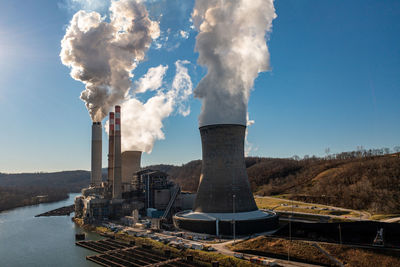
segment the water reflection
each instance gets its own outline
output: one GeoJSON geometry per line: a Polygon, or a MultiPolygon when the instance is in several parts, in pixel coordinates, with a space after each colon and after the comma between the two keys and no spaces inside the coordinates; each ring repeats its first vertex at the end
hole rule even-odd
{"type": "MultiPolygon", "coordinates": [[[[83,231],[71,221],[72,216],[48,217],[33,217],[36,215],[63,206],[71,205],[74,199],[77,194],[70,194],[68,199],[54,203],[42,204],[26,207],[18,208],[13,210],[0,213],[0,266],[55,266],[59,267],[64,266],[98,266],[91,262],[86,261],[85,257],[94,253],[81,247],[75,246],[75,233],[83,231]]],[[[88,238],[93,239],[100,239],[99,235],[87,233],[88,238]]]]}

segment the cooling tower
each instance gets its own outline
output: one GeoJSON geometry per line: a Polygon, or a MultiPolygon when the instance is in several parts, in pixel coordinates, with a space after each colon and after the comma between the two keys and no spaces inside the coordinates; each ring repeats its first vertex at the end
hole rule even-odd
{"type": "Polygon", "coordinates": [[[142,151],[124,151],[122,154],[122,183],[132,183],[134,175],[140,170],[140,164],[142,151]]]}
{"type": "Polygon", "coordinates": [[[109,145],[108,164],[108,184],[111,185],[112,185],[113,181],[114,169],[114,112],[110,112],[109,115],[109,145]]]}
{"type": "Polygon", "coordinates": [[[90,185],[93,187],[100,187],[102,180],[102,127],[101,122],[93,122],[92,127],[92,136],[91,159],[91,180],[90,185]]]}
{"type": "Polygon", "coordinates": [[[274,229],[278,226],[278,218],[276,214],[272,212],[266,212],[258,210],[249,183],[245,164],[244,151],[244,144],[246,127],[242,125],[230,124],[217,124],[200,127],[200,131],[202,144],[202,170],[197,194],[192,211],[185,211],[177,213],[173,218],[175,226],[178,228],[195,232],[200,232],[219,235],[232,235],[233,233],[241,235],[268,231],[274,229]]]}
{"type": "Polygon", "coordinates": [[[236,202],[235,207],[235,212],[244,212],[258,210],[250,188],[244,158],[244,142],[246,127],[241,125],[227,125],[213,125],[201,127],[200,131],[202,143],[202,172],[200,177],[200,181],[193,210],[198,212],[213,213],[226,213],[233,212],[233,195],[235,195],[236,202]]]}
{"type": "Polygon", "coordinates": [[[113,199],[121,199],[122,197],[122,177],[121,162],[122,164],[121,155],[121,121],[120,106],[115,106],[115,122],[114,143],[114,165],[113,186],[113,199]]]}

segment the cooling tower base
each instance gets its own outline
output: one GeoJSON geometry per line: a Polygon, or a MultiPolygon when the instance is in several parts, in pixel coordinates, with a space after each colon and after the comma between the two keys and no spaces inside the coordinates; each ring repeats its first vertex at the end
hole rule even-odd
{"type": "Polygon", "coordinates": [[[193,232],[204,233],[213,235],[232,236],[233,234],[233,224],[235,224],[235,235],[249,235],[257,233],[271,231],[278,228],[278,215],[273,212],[269,212],[258,210],[249,212],[231,213],[209,213],[195,212],[188,210],[190,211],[183,211],[178,213],[173,216],[173,221],[176,228],[193,232]]]}

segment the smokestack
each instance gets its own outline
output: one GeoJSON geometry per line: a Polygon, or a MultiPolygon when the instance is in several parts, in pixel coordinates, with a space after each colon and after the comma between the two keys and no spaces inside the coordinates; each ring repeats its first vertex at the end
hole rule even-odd
{"type": "Polygon", "coordinates": [[[130,183],[133,181],[133,177],[140,169],[141,156],[142,152],[140,151],[124,151],[122,154],[122,182],[125,183],[130,183]]]}
{"type": "Polygon", "coordinates": [[[110,186],[113,182],[114,170],[114,112],[110,112],[109,115],[109,145],[108,164],[108,183],[110,186]]]}
{"type": "Polygon", "coordinates": [[[120,106],[115,106],[115,125],[114,152],[114,166],[113,187],[113,199],[121,199],[122,197],[122,183],[121,162],[121,125],[120,123],[121,121],[120,106]]]}
{"type": "Polygon", "coordinates": [[[91,153],[92,151],[91,158],[91,183],[90,183],[92,187],[100,187],[102,180],[102,127],[101,122],[93,122],[92,127],[92,142],[91,153]]]}
{"type": "Polygon", "coordinates": [[[197,212],[212,213],[234,213],[254,211],[258,209],[253,196],[248,179],[244,157],[244,143],[246,126],[231,124],[219,124],[200,127],[201,138],[202,142],[202,172],[193,211],[197,212]]]}

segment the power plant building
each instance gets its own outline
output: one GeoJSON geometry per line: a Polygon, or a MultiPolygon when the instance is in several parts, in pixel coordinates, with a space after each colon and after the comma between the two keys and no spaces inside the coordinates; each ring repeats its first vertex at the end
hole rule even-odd
{"type": "Polygon", "coordinates": [[[189,197],[190,194],[180,194],[180,188],[172,182],[168,180],[168,175],[163,172],[149,169],[141,170],[140,165],[142,151],[125,151],[121,153],[121,116],[120,107],[116,105],[115,112],[110,112],[109,117],[109,142],[107,180],[102,183],[101,170],[101,158],[102,153],[101,140],[102,131],[100,122],[94,122],[92,126],[92,167],[90,187],[82,190],[82,196],[75,198],[75,217],[81,218],[87,223],[109,219],[118,219],[125,216],[130,217],[133,213],[150,214],[153,216],[167,218],[171,213],[193,204],[193,197],[189,197]]]}
{"type": "Polygon", "coordinates": [[[161,171],[140,168],[141,151],[125,151],[121,153],[121,114],[120,106],[115,106],[115,113],[110,113],[109,135],[108,178],[104,183],[101,179],[101,122],[94,122],[92,126],[92,162],[91,187],[82,190],[82,196],[77,197],[75,201],[75,216],[81,218],[86,222],[100,221],[104,219],[119,219],[125,216],[130,219],[133,213],[168,219],[172,215],[174,226],[179,229],[208,234],[228,236],[237,234],[244,235],[275,230],[278,226],[278,216],[273,212],[262,211],[257,208],[249,183],[245,164],[244,151],[244,145],[246,126],[235,124],[223,124],[209,125],[200,127],[202,146],[202,167],[199,186],[196,195],[182,193],[179,186],[168,180],[168,175],[161,171]]]}

